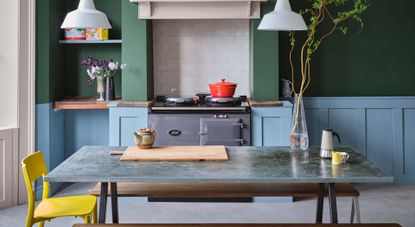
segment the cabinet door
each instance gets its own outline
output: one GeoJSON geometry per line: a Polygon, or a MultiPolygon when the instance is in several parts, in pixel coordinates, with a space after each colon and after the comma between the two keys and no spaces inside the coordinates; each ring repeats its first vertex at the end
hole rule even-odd
{"type": "Polygon", "coordinates": [[[199,131],[200,138],[200,145],[215,145],[236,146],[241,146],[241,119],[237,118],[218,119],[216,118],[200,118],[200,133],[199,131]]]}
{"type": "Polygon", "coordinates": [[[141,128],[147,127],[148,109],[146,108],[130,108],[119,107],[115,108],[110,108],[110,112],[109,135],[110,146],[130,146],[135,145],[134,140],[133,133],[141,128]]]}
{"type": "Polygon", "coordinates": [[[252,146],[289,146],[290,144],[289,140],[291,119],[291,107],[288,103],[281,107],[258,107],[252,108],[252,146]]]}

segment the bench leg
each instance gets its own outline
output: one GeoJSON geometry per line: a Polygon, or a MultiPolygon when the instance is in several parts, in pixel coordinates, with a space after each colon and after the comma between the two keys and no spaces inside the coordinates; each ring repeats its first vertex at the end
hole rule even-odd
{"type": "Polygon", "coordinates": [[[335,184],[333,183],[329,183],[328,186],[329,195],[328,195],[330,210],[331,217],[330,215],[332,225],[333,224],[338,224],[337,206],[336,193],[335,188],[335,184]]]}
{"type": "Polygon", "coordinates": [[[360,208],[359,202],[359,198],[358,197],[354,197],[353,199],[354,201],[355,209],[356,219],[356,223],[361,223],[360,208]]]}
{"type": "Polygon", "coordinates": [[[106,217],[106,208],[108,192],[108,183],[106,182],[101,182],[100,200],[99,209],[99,223],[105,223],[106,217]]]}
{"type": "Polygon", "coordinates": [[[112,211],[112,215],[113,223],[117,224],[119,223],[118,206],[118,200],[117,183],[115,182],[111,182],[111,197],[112,211]]]}
{"type": "Polygon", "coordinates": [[[354,198],[352,198],[351,214],[350,217],[350,224],[353,224],[354,223],[355,215],[355,205],[354,198]]]}
{"type": "Polygon", "coordinates": [[[323,183],[319,183],[318,186],[317,202],[316,213],[316,223],[320,224],[322,223],[323,213],[324,195],[324,190],[325,184],[323,183]]]}

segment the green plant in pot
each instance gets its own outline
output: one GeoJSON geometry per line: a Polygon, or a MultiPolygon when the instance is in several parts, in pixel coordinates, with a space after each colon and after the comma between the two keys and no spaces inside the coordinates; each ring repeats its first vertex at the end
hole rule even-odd
{"type": "Polygon", "coordinates": [[[311,61],[314,54],[327,38],[336,32],[346,35],[351,22],[357,22],[361,30],[363,26],[362,14],[368,9],[369,4],[369,0],[303,0],[307,6],[300,10],[299,14],[292,11],[288,0],[277,0],[276,6],[274,11],[265,15],[258,29],[262,30],[285,31],[289,31],[290,42],[291,48],[289,54],[289,59],[291,70],[292,83],[291,84],[294,95],[294,102],[291,131],[290,136],[291,151],[307,150],[309,145],[309,141],[303,103],[303,97],[305,92],[309,86],[311,81],[311,61]],[[294,59],[293,61],[294,51],[298,54],[299,70],[295,70],[294,59]],[[301,16],[306,19],[309,24],[306,28],[301,16]],[[306,30],[306,32],[295,32],[300,30],[306,30]]]}

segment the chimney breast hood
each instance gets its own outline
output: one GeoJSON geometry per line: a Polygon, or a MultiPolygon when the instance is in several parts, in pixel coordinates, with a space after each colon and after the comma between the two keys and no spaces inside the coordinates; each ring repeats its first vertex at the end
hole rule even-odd
{"type": "Polygon", "coordinates": [[[141,19],[256,19],[260,18],[260,2],[264,2],[268,0],[130,0],[130,2],[138,3],[138,18],[141,19]]]}

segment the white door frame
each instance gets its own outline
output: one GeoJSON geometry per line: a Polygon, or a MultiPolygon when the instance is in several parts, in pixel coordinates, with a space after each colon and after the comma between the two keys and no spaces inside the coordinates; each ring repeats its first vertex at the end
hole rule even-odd
{"type": "Polygon", "coordinates": [[[15,184],[15,200],[19,204],[27,202],[27,195],[26,188],[23,176],[21,172],[21,168],[20,161],[26,156],[34,151],[35,145],[35,58],[36,50],[35,45],[36,29],[35,25],[36,19],[36,0],[19,0],[19,35],[18,58],[19,66],[18,73],[19,77],[18,86],[18,126],[19,130],[18,153],[18,160],[19,164],[17,165],[18,169],[15,174],[17,182],[15,184]]]}

